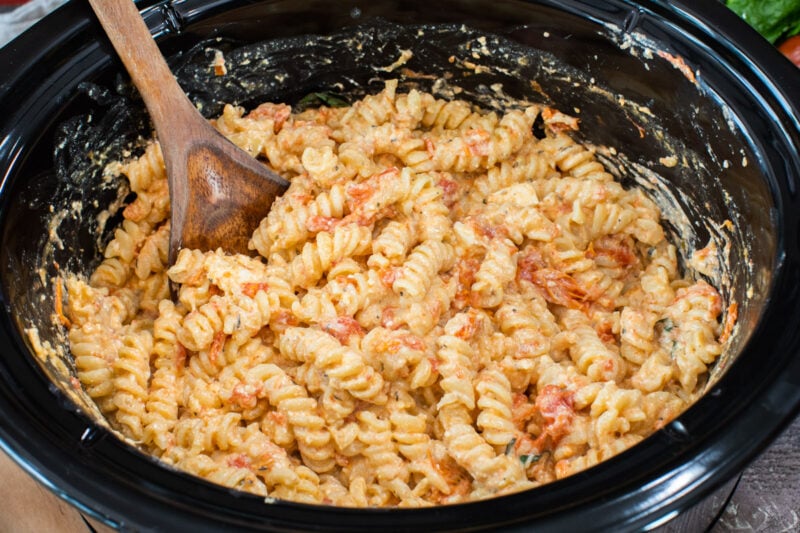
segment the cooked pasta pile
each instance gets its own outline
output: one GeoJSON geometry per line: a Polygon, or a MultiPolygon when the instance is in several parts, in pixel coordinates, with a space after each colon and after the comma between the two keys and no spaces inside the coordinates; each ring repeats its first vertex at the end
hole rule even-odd
{"type": "Polygon", "coordinates": [[[708,367],[721,352],[721,295],[706,282],[689,280],[678,271],[675,247],[666,241],[657,206],[638,189],[624,190],[586,148],[566,135],[578,122],[549,108],[510,109],[501,115],[414,90],[401,95],[389,81],[383,91],[343,108],[322,108],[293,113],[288,105],[266,103],[249,112],[229,105],[213,124],[229,139],[292,180],[288,192],[277,201],[251,237],[253,257],[185,249],[168,266],[169,202],[165,172],[158,143],[152,142],[141,157],[116,165],[136,195],[91,279],[66,279],[70,345],[80,382],[118,432],[168,464],[226,486],[280,499],[348,506],[419,506],[467,501],[530,488],[571,475],[623,451],[673,419],[693,401],[708,367]],[[533,121],[541,114],[546,136],[533,136],[533,121]],[[170,299],[169,281],[178,287],[176,299],[170,299]]]}

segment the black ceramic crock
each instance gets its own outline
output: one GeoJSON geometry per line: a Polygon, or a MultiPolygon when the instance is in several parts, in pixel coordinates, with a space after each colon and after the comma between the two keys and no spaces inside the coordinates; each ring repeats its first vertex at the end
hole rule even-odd
{"type": "MultiPolygon", "coordinates": [[[[800,198],[800,72],[719,2],[597,0],[323,1],[312,0],[178,1],[138,3],[166,55],[181,54],[203,39],[219,37],[245,43],[312,33],[327,34],[356,24],[370,24],[378,17],[390,24],[457,23],[504,38],[536,54],[555,55],[576,78],[551,71],[540,84],[541,96],[565,111],[579,113],[587,141],[622,148],[631,167],[651,167],[664,177],[665,186],[692,220],[688,234],[676,223],[670,233],[677,242],[697,246],[727,231],[707,222],[730,220],[731,242],[725,297],[740,302],[738,325],[729,344],[730,356],[716,366],[706,394],[684,414],[629,451],[575,476],[530,491],[474,503],[423,509],[348,509],[273,502],[213,485],[167,468],[118,439],[65,393],[69,380],[59,380],[57,369],[34,359],[24,328],[38,326],[43,340],[60,342],[51,320],[53,297],[47,281],[57,267],[86,270],[97,262],[99,245],[85,228],[59,227],[51,212],[78,201],[76,209],[96,213],[112,198],[93,183],[75,184],[66,195],[63,168],[75,154],[62,147],[54,162],[55,146],[73,126],[76,139],[85,131],[70,120],[98,104],[78,88],[85,80],[103,87],[118,87],[122,69],[85,3],[72,1],[0,51],[0,435],[0,446],[40,482],[84,511],[122,530],[196,531],[233,529],[310,530],[324,531],[534,529],[541,531],[637,530],[662,525],[731,479],[788,424],[800,408],[800,198]],[[659,166],[667,138],[688,157],[687,165],[659,166]],[[63,246],[43,256],[42,245],[55,230],[63,246]],[[587,83],[603,87],[605,98],[587,98],[587,83]]],[[[290,83],[267,90],[290,102],[330,82],[306,70],[300,53],[290,83]]],[[[530,87],[529,80],[503,80],[512,92],[530,87]]],[[[189,82],[186,89],[197,98],[214,98],[189,82]]]]}

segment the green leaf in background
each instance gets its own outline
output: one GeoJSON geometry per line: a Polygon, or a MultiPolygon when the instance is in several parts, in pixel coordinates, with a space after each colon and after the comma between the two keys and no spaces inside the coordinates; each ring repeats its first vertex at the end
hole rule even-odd
{"type": "Polygon", "coordinates": [[[727,0],[725,4],[752,26],[769,41],[774,44],[781,39],[800,33],[800,0],[727,0]]]}

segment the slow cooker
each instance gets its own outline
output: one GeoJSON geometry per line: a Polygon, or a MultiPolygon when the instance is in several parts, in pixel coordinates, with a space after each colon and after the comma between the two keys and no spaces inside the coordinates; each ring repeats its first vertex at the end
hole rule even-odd
{"type": "Polygon", "coordinates": [[[703,397],[682,415],[633,448],[589,470],[535,489],[480,502],[420,509],[350,509],[272,501],[205,482],[165,466],[115,436],[75,385],[62,334],[53,322],[52,278],[62,271],[87,272],[96,265],[109,230],[96,237],[97,215],[120,195],[117,185],[106,182],[92,157],[98,147],[116,154],[149,129],[142,106],[87,4],[71,1],[0,51],[0,235],[0,446],[34,477],[81,510],[120,530],[426,530],[614,531],[650,529],[662,525],[727,483],[793,419],[800,407],[800,152],[800,72],[720,3],[676,0],[466,0],[460,1],[177,0],[136,2],[187,92],[210,117],[225,100],[245,104],[270,99],[295,103],[313,91],[367,92],[377,86],[373,66],[391,64],[399,46],[417,47],[408,72],[445,73],[450,50],[464,45],[463,36],[483,34],[516,57],[526,56],[525,69],[453,74],[475,101],[481,102],[491,84],[501,82],[509,95],[540,100],[580,116],[583,141],[618,149],[607,161],[625,184],[641,184],[677,213],[667,218],[673,241],[685,251],[715,241],[724,262],[719,278],[724,298],[738,303],[738,319],[725,356],[714,366],[703,397]],[[280,82],[273,71],[243,70],[239,78],[253,82],[224,85],[202,75],[208,48],[230,50],[269,40],[264,50],[279,59],[280,82]],[[408,28],[432,24],[444,29],[439,37],[419,43],[408,28]],[[53,357],[36,358],[28,328],[53,348],[53,357]],[[352,50],[335,39],[357,30],[367,46],[352,50]],[[672,154],[680,164],[658,164],[672,154]]]}

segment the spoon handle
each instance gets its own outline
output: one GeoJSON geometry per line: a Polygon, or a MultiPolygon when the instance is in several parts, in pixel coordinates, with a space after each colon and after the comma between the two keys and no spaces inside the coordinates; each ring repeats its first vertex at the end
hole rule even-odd
{"type": "Polygon", "coordinates": [[[97,17],[126,68],[143,99],[156,129],[161,138],[168,132],[189,131],[196,126],[198,115],[194,107],[177,82],[132,0],[88,0],[97,17]]]}

